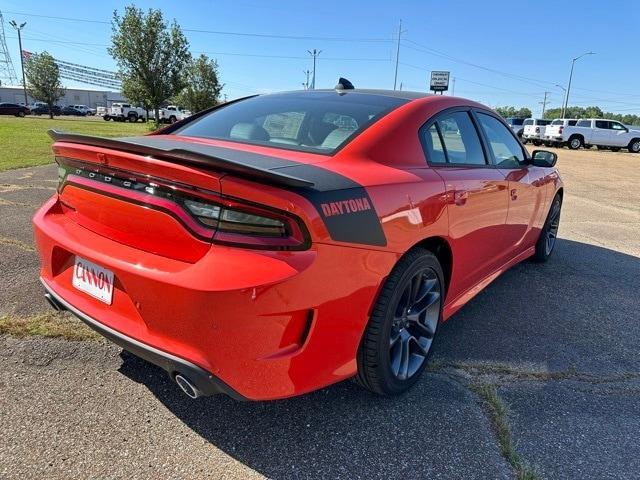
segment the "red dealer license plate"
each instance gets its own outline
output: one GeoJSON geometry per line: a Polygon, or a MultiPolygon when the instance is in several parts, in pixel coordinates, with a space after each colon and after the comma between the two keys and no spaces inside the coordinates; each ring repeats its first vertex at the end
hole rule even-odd
{"type": "Polygon", "coordinates": [[[74,287],[109,305],[112,303],[114,279],[114,273],[108,270],[84,259],[76,256],[74,266],[73,279],[72,283],[74,287]]]}

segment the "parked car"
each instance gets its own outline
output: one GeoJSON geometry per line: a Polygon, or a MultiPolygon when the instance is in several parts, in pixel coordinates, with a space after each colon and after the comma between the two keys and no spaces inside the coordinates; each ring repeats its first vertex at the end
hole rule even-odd
{"type": "Polygon", "coordinates": [[[107,113],[107,107],[102,106],[98,106],[96,109],[96,116],[104,117],[107,113]]]}
{"type": "Polygon", "coordinates": [[[93,109],[85,105],[73,105],[71,106],[77,110],[82,111],[87,115],[94,115],[95,113],[95,109],[93,109]]]}
{"type": "Polygon", "coordinates": [[[351,377],[368,390],[385,395],[399,394],[412,386],[424,370],[439,326],[503,271],[528,257],[543,262],[554,252],[564,188],[555,166],[556,154],[539,150],[529,153],[503,119],[488,107],[460,98],[401,91],[357,90],[341,88],[254,96],[211,109],[152,135],[114,139],[51,132],[55,149],[65,149],[59,157],[59,188],[36,214],[33,221],[46,297],[57,309],[66,309],[120,346],[164,368],[190,398],[223,392],[237,399],[267,400],[302,394],[351,377]]]}
{"type": "Polygon", "coordinates": [[[519,138],[522,138],[524,131],[524,123],[526,119],[522,118],[506,118],[505,121],[519,138]]]}
{"type": "MultiPolygon", "coordinates": [[[[44,104],[39,104],[30,110],[33,115],[49,115],[49,109],[48,105],[44,104]]],[[[59,106],[55,105],[53,106],[52,106],[51,110],[54,116],[57,116],[61,115],[61,110],[62,110],[59,106]]]]}
{"type": "Polygon", "coordinates": [[[113,103],[109,110],[109,113],[103,116],[104,121],[112,120],[117,121],[123,121],[136,122],[139,120],[146,121],[147,117],[147,111],[141,107],[136,107],[126,103],[113,103]]]}
{"type": "Polygon", "coordinates": [[[30,109],[24,106],[12,103],[2,102],[4,103],[0,103],[0,115],[13,115],[19,117],[23,117],[26,115],[30,114],[30,109]]]}
{"type": "Polygon", "coordinates": [[[582,147],[590,147],[594,145],[600,148],[608,148],[614,151],[618,151],[622,148],[626,148],[629,152],[636,153],[640,153],[640,130],[632,129],[615,120],[601,119],[579,119],[574,126],[565,126],[561,131],[551,134],[548,140],[556,145],[566,145],[572,149],[578,149],[582,147]]]}
{"type": "Polygon", "coordinates": [[[88,114],[84,111],[80,110],[72,106],[64,106],[61,111],[61,115],[70,116],[85,116],[88,114]]]}
{"type": "Polygon", "coordinates": [[[171,124],[180,121],[190,116],[184,112],[180,106],[170,105],[166,107],[159,110],[160,123],[167,123],[171,124]]]}
{"type": "Polygon", "coordinates": [[[561,136],[565,128],[575,126],[579,119],[555,119],[545,128],[544,139],[544,144],[547,146],[558,146],[558,142],[554,140],[561,136]]]}
{"type": "Polygon", "coordinates": [[[536,146],[538,146],[542,144],[544,138],[544,134],[546,126],[550,124],[552,120],[538,119],[526,119],[524,123],[524,129],[522,138],[524,143],[531,142],[536,146]]]}

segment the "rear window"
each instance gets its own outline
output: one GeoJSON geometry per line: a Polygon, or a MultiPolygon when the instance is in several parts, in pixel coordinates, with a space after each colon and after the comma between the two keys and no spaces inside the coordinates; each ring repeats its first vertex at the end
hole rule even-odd
{"type": "Polygon", "coordinates": [[[511,118],[513,119],[508,119],[508,123],[513,126],[520,126],[524,124],[524,119],[520,118],[511,118]]]}
{"type": "Polygon", "coordinates": [[[243,143],[264,145],[303,151],[330,154],[345,144],[359,132],[379,118],[408,101],[404,98],[353,92],[345,94],[318,91],[256,96],[223,106],[191,122],[173,133],[179,135],[234,141],[243,143]]]}
{"type": "Polygon", "coordinates": [[[552,122],[549,120],[538,120],[537,123],[538,125],[543,126],[549,125],[552,122]]]}
{"type": "Polygon", "coordinates": [[[534,124],[534,120],[532,119],[528,119],[524,121],[524,125],[532,125],[534,124]]]}
{"type": "Polygon", "coordinates": [[[551,121],[551,125],[563,125],[565,121],[558,119],[551,121]]]}

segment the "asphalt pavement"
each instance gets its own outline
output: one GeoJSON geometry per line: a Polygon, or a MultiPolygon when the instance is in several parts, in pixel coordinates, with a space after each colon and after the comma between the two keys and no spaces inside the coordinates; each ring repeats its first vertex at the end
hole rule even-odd
{"type": "MultiPolygon", "coordinates": [[[[0,478],[452,478],[514,478],[515,472],[503,457],[489,416],[471,386],[482,382],[494,385],[509,409],[509,421],[516,451],[543,478],[639,478],[640,466],[640,358],[640,299],[640,155],[560,150],[559,166],[567,187],[558,242],[552,259],[544,265],[525,262],[506,272],[439,329],[430,372],[406,396],[390,399],[376,398],[348,381],[298,398],[274,402],[241,403],[220,396],[193,401],[184,396],[162,371],[105,342],[72,342],[59,339],[0,337],[0,478]]],[[[32,314],[47,310],[37,278],[38,265],[30,229],[30,215],[55,189],[56,168],[49,166],[0,173],[0,314],[32,314]]]]}

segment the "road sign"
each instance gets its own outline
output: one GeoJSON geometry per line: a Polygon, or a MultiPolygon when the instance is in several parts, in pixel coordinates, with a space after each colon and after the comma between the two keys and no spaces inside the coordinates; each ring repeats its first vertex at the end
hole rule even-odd
{"type": "Polygon", "coordinates": [[[436,92],[442,92],[448,90],[449,83],[449,79],[450,71],[432,71],[431,74],[430,86],[430,90],[436,92]]]}

